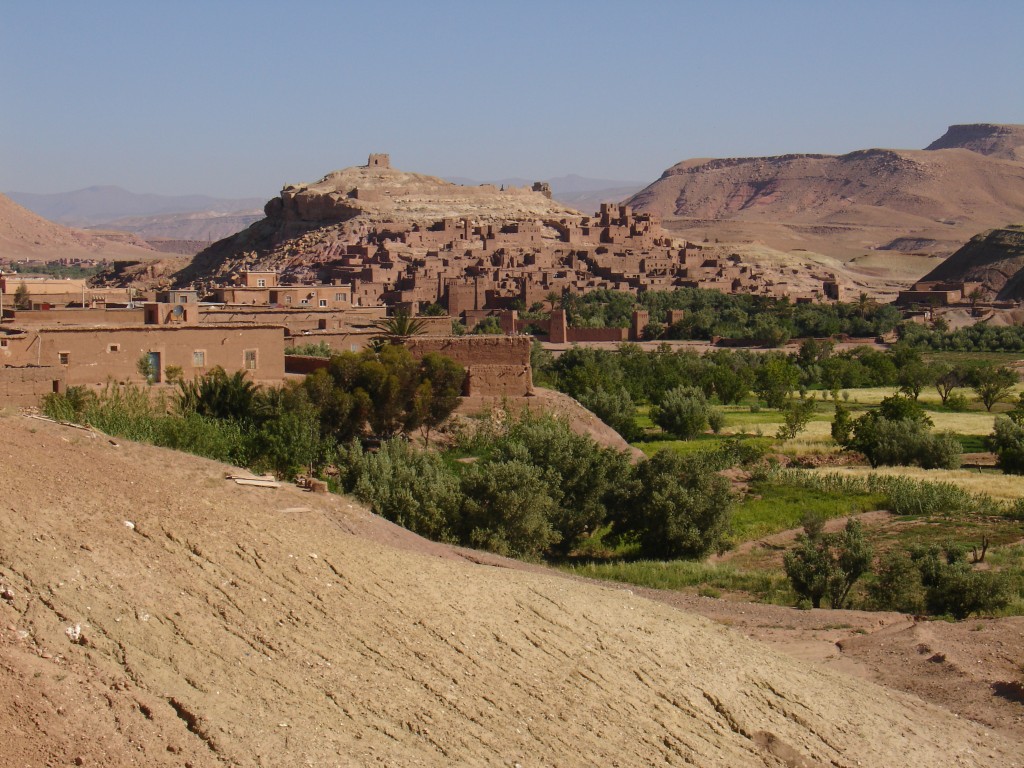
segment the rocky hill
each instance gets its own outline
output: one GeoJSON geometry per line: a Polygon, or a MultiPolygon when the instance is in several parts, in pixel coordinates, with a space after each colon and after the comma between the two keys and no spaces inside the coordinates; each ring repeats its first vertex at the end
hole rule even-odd
{"type": "Polygon", "coordinates": [[[77,230],[56,224],[33,213],[4,196],[0,194],[0,254],[11,259],[101,258],[116,259],[141,259],[152,258],[158,255],[140,237],[124,232],[105,232],[77,230]]]}
{"type": "Polygon", "coordinates": [[[302,765],[631,765],[772,766],[1020,766],[1020,743],[920,700],[781,655],[722,626],[619,589],[502,567],[499,559],[425,542],[366,513],[347,498],[242,486],[224,480],[224,465],[20,417],[0,419],[8,470],[0,474],[0,524],[0,725],[5,765],[287,766],[302,765]]]}
{"type": "Polygon", "coordinates": [[[1001,300],[1024,300],[1024,225],[1014,225],[990,230],[975,236],[940,265],[924,277],[922,281],[981,282],[988,295],[1001,300]]]}
{"type": "Polygon", "coordinates": [[[352,167],[330,173],[316,182],[285,186],[279,195],[265,204],[265,217],[238,234],[218,242],[198,255],[192,265],[179,278],[183,282],[230,273],[243,264],[280,268],[297,254],[313,254],[336,245],[355,242],[356,237],[372,226],[390,224],[405,226],[415,223],[425,226],[446,218],[468,218],[482,224],[581,217],[579,212],[526,187],[501,188],[493,185],[463,186],[435,177],[398,170],[385,160],[383,164],[352,167]]]}
{"type": "Polygon", "coordinates": [[[945,134],[925,149],[930,150],[963,148],[984,155],[1015,161],[1024,161],[1024,125],[1004,125],[986,124],[951,125],[945,134]]]}
{"type": "Polygon", "coordinates": [[[866,149],[843,155],[802,154],[767,157],[686,160],[666,170],[660,179],[629,199],[636,209],[658,214],[668,228],[694,239],[719,237],[759,242],[784,250],[812,250],[846,259],[876,250],[948,255],[975,232],[1018,220],[1024,207],[1024,126],[970,125],[953,127],[926,150],[866,149]]]}

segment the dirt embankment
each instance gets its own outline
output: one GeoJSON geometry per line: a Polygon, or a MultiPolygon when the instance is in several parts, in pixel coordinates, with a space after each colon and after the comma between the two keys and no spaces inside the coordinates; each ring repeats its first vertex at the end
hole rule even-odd
{"type": "Polygon", "coordinates": [[[489,567],[497,560],[426,543],[367,514],[345,498],[232,485],[219,464],[17,417],[0,418],[5,441],[0,451],[0,582],[0,724],[6,765],[258,765],[473,764],[778,766],[1021,765],[1020,744],[914,698],[789,658],[722,626],[631,593],[536,572],[489,567]]]}

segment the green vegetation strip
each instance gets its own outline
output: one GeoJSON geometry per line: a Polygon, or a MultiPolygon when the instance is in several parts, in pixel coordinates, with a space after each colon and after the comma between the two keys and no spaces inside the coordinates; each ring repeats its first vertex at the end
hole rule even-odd
{"type": "Polygon", "coordinates": [[[716,589],[747,592],[765,601],[791,600],[792,594],[785,576],[778,572],[758,571],[740,571],[728,565],[715,565],[685,560],[663,561],[641,560],[628,562],[593,563],[566,566],[565,570],[578,576],[627,583],[639,586],[667,590],[680,590],[688,588],[716,589]]]}

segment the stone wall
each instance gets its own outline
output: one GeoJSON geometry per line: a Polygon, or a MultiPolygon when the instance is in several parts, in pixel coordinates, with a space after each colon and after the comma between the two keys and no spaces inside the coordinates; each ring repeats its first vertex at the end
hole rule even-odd
{"type": "Polygon", "coordinates": [[[59,367],[47,367],[27,366],[25,367],[0,367],[0,407],[23,407],[39,405],[42,397],[51,392],[65,391],[65,370],[59,367]]]}

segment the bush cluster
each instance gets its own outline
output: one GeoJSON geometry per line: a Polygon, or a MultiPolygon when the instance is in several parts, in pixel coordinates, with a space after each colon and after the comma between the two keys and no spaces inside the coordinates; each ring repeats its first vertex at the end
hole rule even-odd
{"type": "Polygon", "coordinates": [[[339,470],[344,488],[373,506],[377,513],[422,534],[518,557],[567,556],[598,530],[610,530],[613,538],[637,542],[642,555],[650,557],[700,557],[720,546],[727,527],[730,498],[728,482],[714,472],[736,458],[730,447],[696,458],[684,458],[666,451],[633,467],[624,454],[598,446],[592,439],[573,433],[566,422],[550,416],[533,416],[525,413],[518,418],[485,422],[452,450],[469,461],[455,461],[453,454],[412,457],[416,452],[406,444],[387,443],[376,453],[367,453],[354,446],[341,453],[339,470]]]}
{"type": "Polygon", "coordinates": [[[959,620],[967,618],[971,613],[991,613],[1005,607],[1009,603],[1010,591],[1006,576],[998,572],[974,570],[967,561],[966,548],[953,545],[942,547],[917,545],[904,550],[891,552],[880,562],[876,579],[869,589],[869,595],[874,607],[880,610],[895,610],[907,613],[941,615],[948,615],[959,620]]]}

